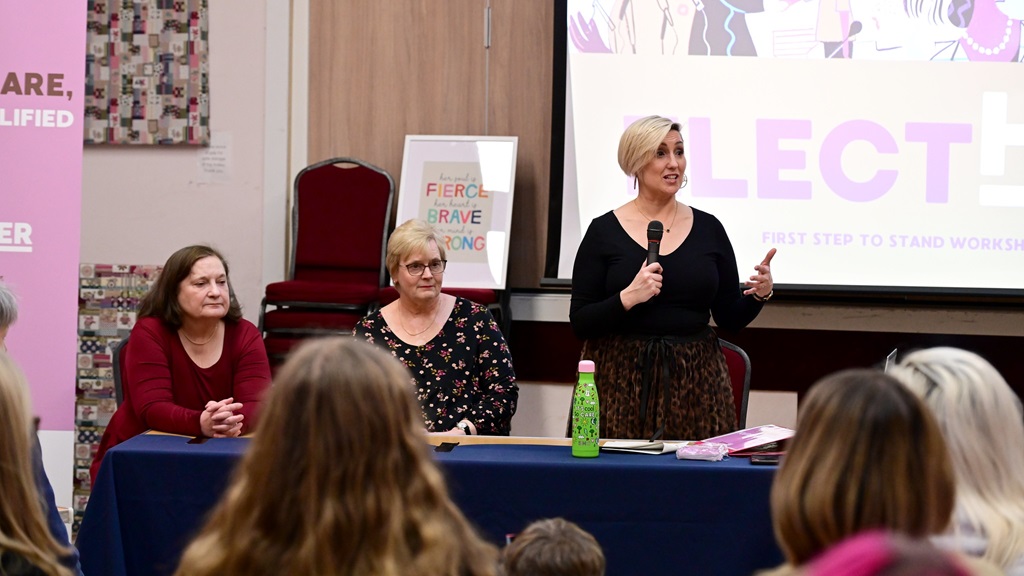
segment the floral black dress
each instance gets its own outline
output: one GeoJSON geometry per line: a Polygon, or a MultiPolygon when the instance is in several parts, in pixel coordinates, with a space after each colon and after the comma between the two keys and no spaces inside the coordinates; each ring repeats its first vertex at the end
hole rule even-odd
{"type": "Polygon", "coordinates": [[[379,311],[364,318],[353,329],[354,334],[387,349],[407,366],[412,374],[427,431],[448,431],[464,418],[473,423],[480,435],[509,435],[512,416],[515,412],[519,393],[507,344],[491,313],[483,306],[463,298],[458,297],[451,313],[436,336],[425,344],[418,346],[410,345],[397,337],[379,311]]]}

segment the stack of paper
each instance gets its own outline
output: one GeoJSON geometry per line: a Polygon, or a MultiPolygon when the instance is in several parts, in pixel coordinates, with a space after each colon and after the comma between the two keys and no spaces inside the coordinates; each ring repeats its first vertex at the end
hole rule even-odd
{"type": "Polygon", "coordinates": [[[657,454],[675,453],[677,449],[693,442],[672,442],[650,441],[606,441],[601,446],[602,450],[659,455],[657,454]]]}

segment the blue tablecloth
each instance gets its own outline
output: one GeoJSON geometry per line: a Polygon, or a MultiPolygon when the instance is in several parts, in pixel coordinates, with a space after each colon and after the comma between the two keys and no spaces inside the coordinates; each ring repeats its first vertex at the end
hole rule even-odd
{"type": "Polygon", "coordinates": [[[532,520],[560,515],[579,524],[599,539],[606,556],[609,576],[636,575],[750,575],[753,571],[781,564],[783,558],[773,538],[768,497],[775,467],[752,466],[746,458],[727,459],[721,462],[679,461],[671,454],[659,456],[602,452],[598,459],[573,459],[569,447],[502,445],[458,446],[451,452],[436,455],[448,473],[451,493],[467,516],[494,542],[504,542],[505,534],[517,532],[532,520]]]}
{"type": "MultiPolygon", "coordinates": [[[[435,456],[445,470],[454,499],[473,523],[497,545],[535,519],[559,516],[575,521],[596,536],[606,552],[609,576],[669,574],[747,575],[783,561],[771,531],[768,496],[774,468],[751,466],[746,459],[729,459],[718,463],[679,461],[672,456],[603,453],[596,459],[573,459],[568,447],[509,445],[466,445],[435,456]]],[[[143,434],[108,451],[95,485],[77,540],[85,576],[155,575],[172,573],[182,551],[223,491],[235,462],[248,445],[247,439],[213,439],[201,444],[188,444],[186,438],[143,434]]]]}

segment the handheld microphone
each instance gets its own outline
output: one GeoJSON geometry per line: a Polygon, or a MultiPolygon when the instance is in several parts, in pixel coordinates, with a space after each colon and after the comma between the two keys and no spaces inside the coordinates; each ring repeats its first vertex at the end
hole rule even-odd
{"type": "Polygon", "coordinates": [[[663,224],[659,221],[653,220],[649,222],[647,230],[648,248],[647,265],[658,261],[660,244],[664,231],[663,224]]]}

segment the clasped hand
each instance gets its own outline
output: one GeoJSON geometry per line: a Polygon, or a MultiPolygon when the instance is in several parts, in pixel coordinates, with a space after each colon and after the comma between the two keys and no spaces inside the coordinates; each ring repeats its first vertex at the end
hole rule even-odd
{"type": "Polygon", "coordinates": [[[209,401],[200,416],[200,424],[202,432],[205,436],[214,438],[237,437],[241,435],[244,414],[234,414],[243,407],[243,404],[235,402],[233,398],[228,398],[220,401],[209,401]]]}

